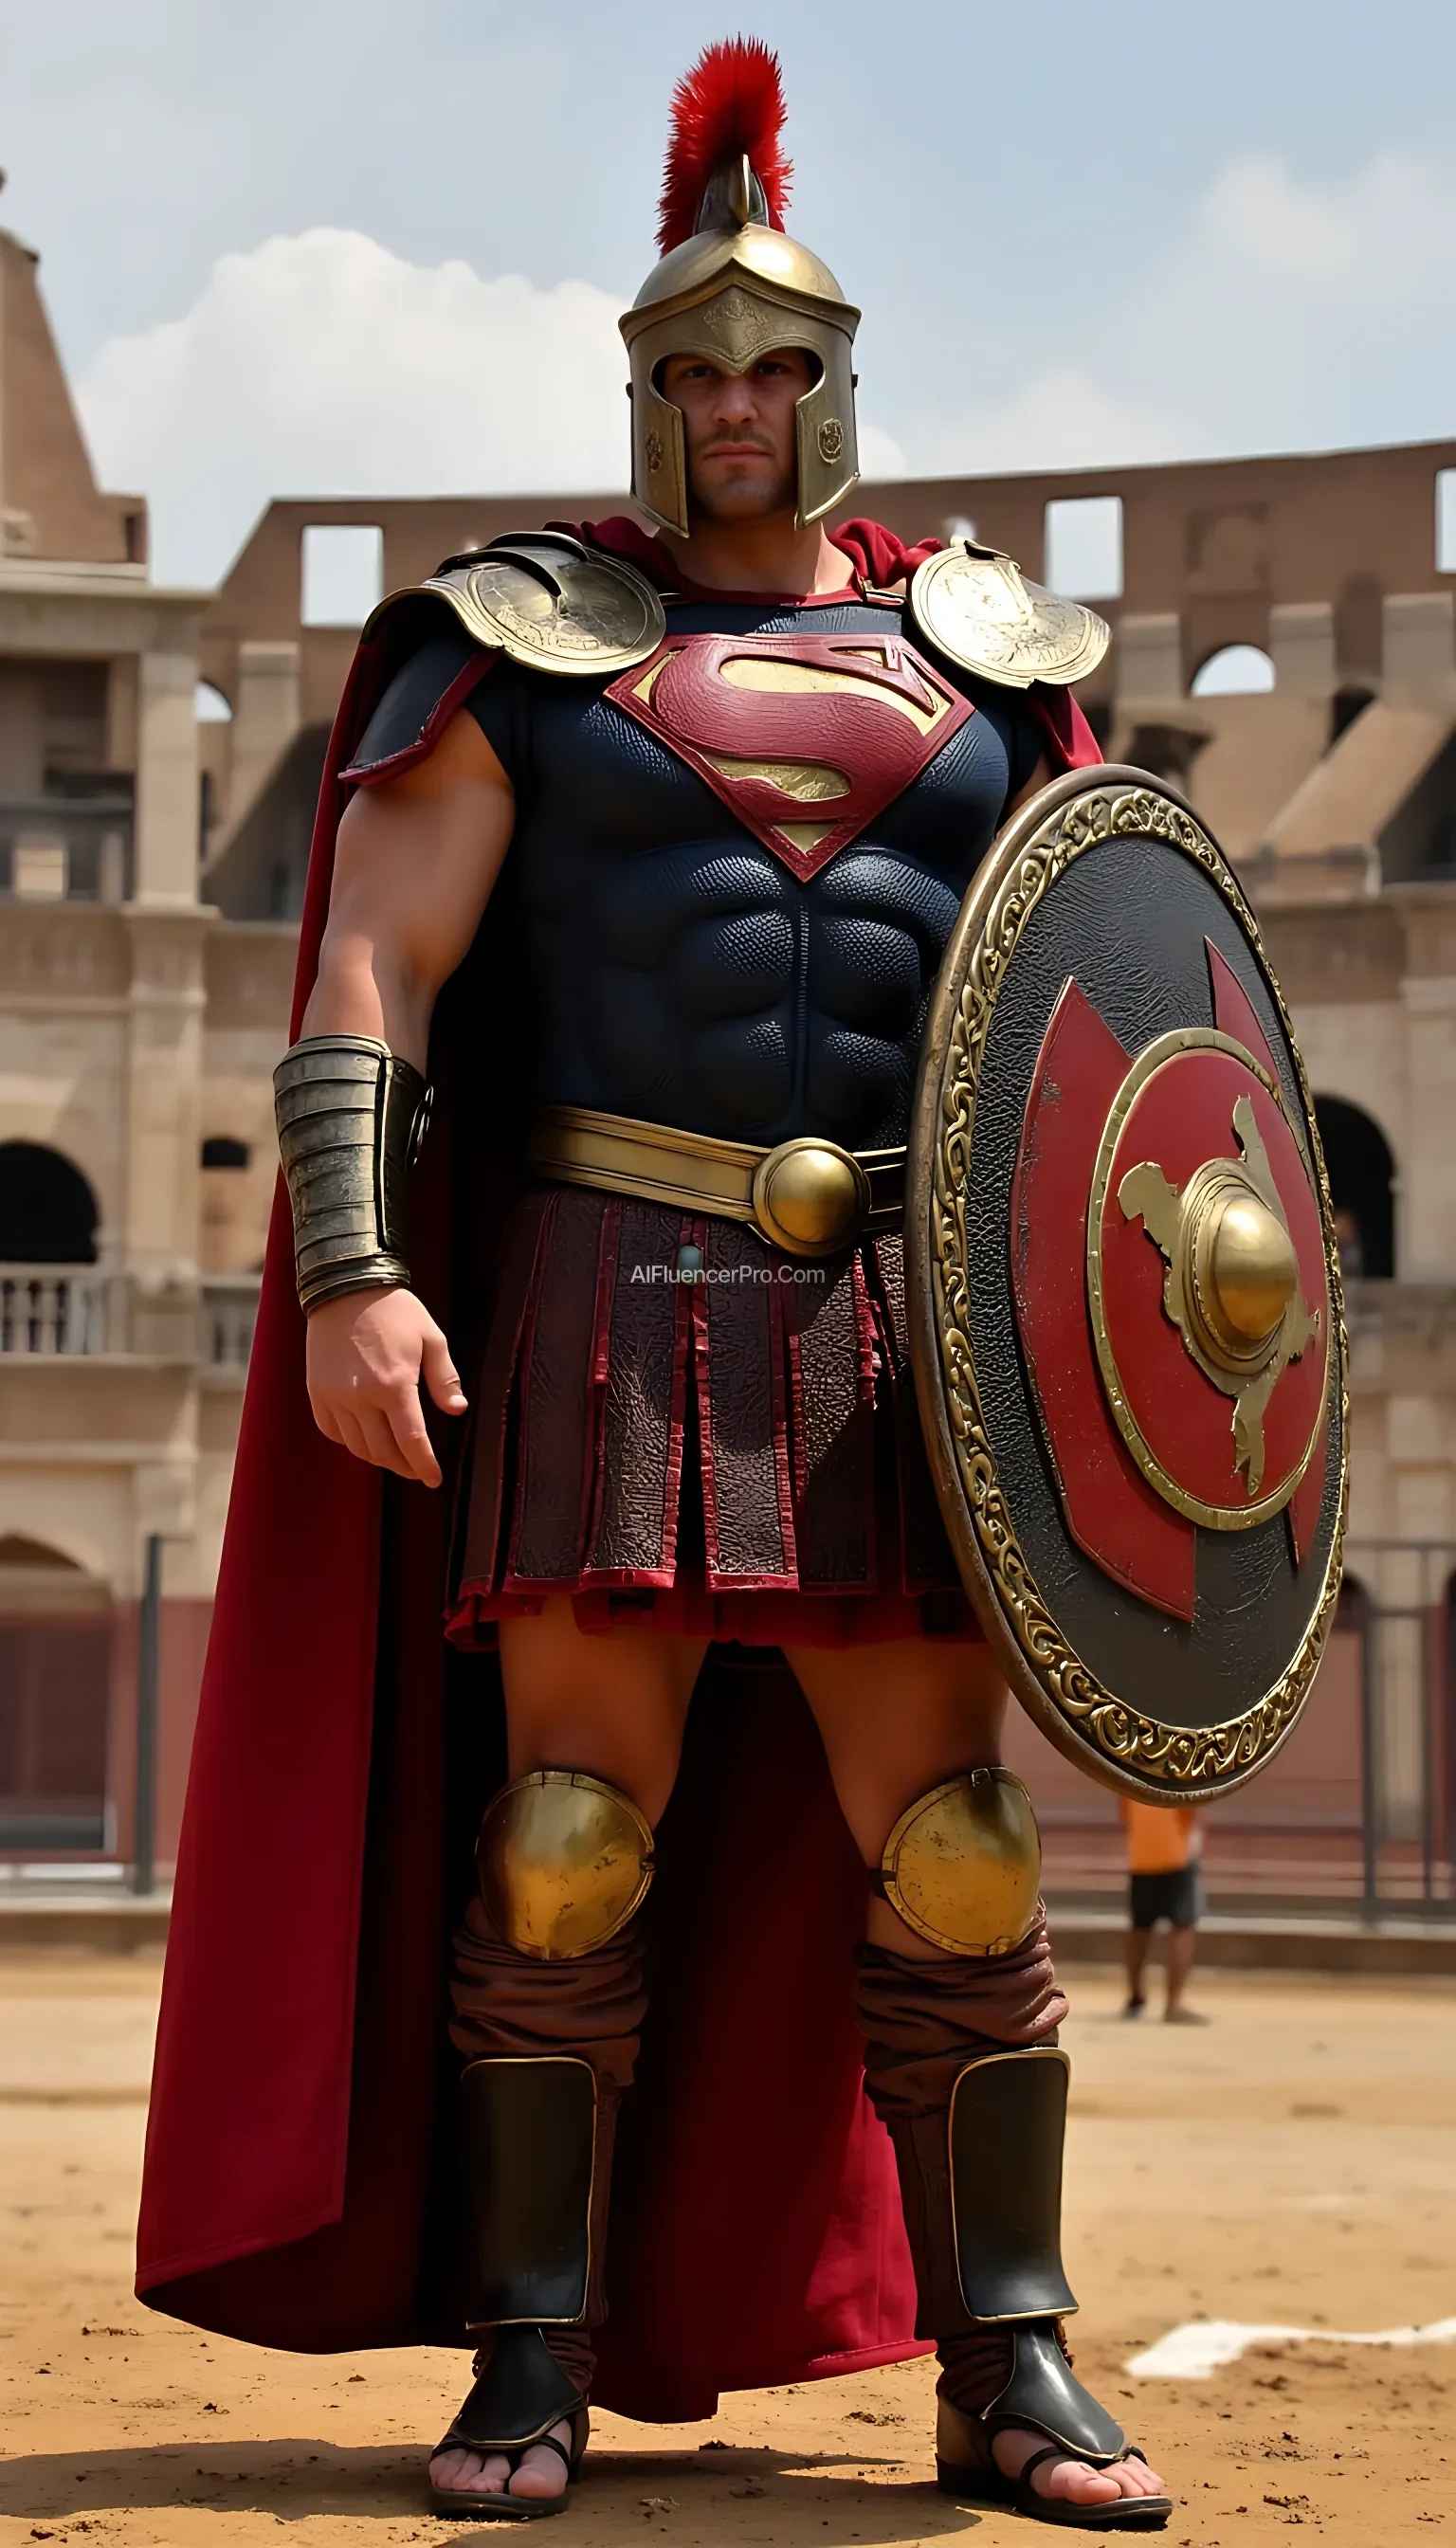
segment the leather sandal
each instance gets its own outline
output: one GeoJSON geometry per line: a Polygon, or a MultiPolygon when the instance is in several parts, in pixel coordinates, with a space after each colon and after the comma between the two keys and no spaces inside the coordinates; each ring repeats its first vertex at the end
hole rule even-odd
{"type": "MultiPolygon", "coordinates": [[[[524,2445],[512,2445],[504,2454],[510,2464],[505,2489],[490,2493],[429,2485],[428,2503],[431,2511],[471,2519],[526,2520],[558,2514],[566,2507],[572,2486],[579,2475],[588,2439],[589,2419],[585,2412],[572,2419],[573,2443],[570,2451],[549,2432],[524,2445]],[[568,2484],[559,2497],[548,2499],[532,2499],[509,2494],[509,2482],[529,2449],[545,2449],[559,2456],[568,2472],[568,2484]]],[[[481,2448],[478,2444],[463,2444],[452,2430],[436,2450],[457,2447],[481,2448]]]]}
{"type": "Polygon", "coordinates": [[[516,2345],[497,2343],[495,2358],[487,2364],[431,2458],[448,2449],[465,2448],[482,2456],[504,2455],[509,2465],[505,2489],[490,2492],[428,2486],[429,2509],[472,2519],[519,2520],[546,2517],[563,2510],[580,2471],[589,2438],[590,2418],[587,2403],[541,2341],[539,2329],[509,2329],[525,2356],[525,2367],[537,2373],[538,2395],[523,2414],[522,2383],[508,2375],[516,2345]],[[569,2482],[559,2497],[540,2500],[509,2494],[509,2481],[530,2448],[544,2448],[562,2459],[569,2482]],[[570,2450],[555,2437],[552,2425],[567,2422],[573,2436],[570,2450]]]}
{"type": "Polygon", "coordinates": [[[432,2512],[454,2512],[456,2519],[471,2522],[542,2522],[553,2512],[564,2512],[579,2478],[592,2421],[586,2408],[578,2408],[574,2415],[559,2415],[555,2422],[571,2424],[571,2450],[552,2433],[534,2433],[530,2441],[483,2441],[459,2430],[459,2417],[430,2455],[435,2460],[442,2451],[480,2451],[481,2456],[502,2456],[510,2462],[504,2482],[492,2496],[471,2487],[430,2487],[427,2501],[432,2512]],[[554,2451],[567,2475],[562,2495],[510,2495],[510,2482],[528,2451],[554,2451]]]}
{"type": "Polygon", "coordinates": [[[1069,2438],[1057,2438],[1041,2419],[1023,2412],[1007,2413],[993,2406],[978,2415],[968,2414],[944,2398],[939,2401],[937,2436],[937,2482],[941,2491],[963,2501],[1010,2507],[1025,2517],[1055,2526],[1105,2530],[1162,2528],[1171,2516],[1172,2500],[1164,2495],[1118,2499],[1099,2504],[1079,2504],[1039,2494],[1031,2483],[1035,2470],[1058,2459],[1073,2460],[1096,2469],[1108,2469],[1132,2457],[1145,2462],[1145,2456],[1132,2444],[1101,2452],[1069,2438]],[[995,2463],[991,2446],[998,2433],[1012,2429],[1047,2432],[1046,2446],[1033,2453],[1016,2479],[1008,2476],[995,2463]]]}

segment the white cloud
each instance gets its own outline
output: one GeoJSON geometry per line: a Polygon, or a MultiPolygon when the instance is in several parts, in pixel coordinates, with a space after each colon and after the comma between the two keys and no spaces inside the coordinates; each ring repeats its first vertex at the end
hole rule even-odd
{"type": "MultiPolygon", "coordinates": [[[[463,261],[414,265],[354,229],[317,228],[222,257],[182,318],[106,343],[79,384],[79,400],[105,479],[146,491],[153,505],[159,574],[212,582],[270,496],[613,490],[625,483],[628,432],[617,297],[580,280],[543,288],[516,274],[485,279],[463,261]]],[[[1084,322],[1052,313],[1018,363],[1002,344],[983,368],[1004,387],[966,406],[936,403],[934,377],[920,374],[921,396],[879,382],[874,418],[861,420],[864,472],[875,477],[1105,465],[1218,453],[1442,434],[1456,411],[1456,177],[1410,154],[1385,152],[1339,183],[1310,183],[1272,156],[1240,157],[1215,177],[1171,238],[1151,229],[1152,246],[1084,322]]]]}
{"type": "MultiPolygon", "coordinates": [[[[77,398],[101,475],[108,484],[145,491],[152,506],[154,571],[160,580],[214,583],[258,513],[272,496],[623,491],[630,444],[618,299],[579,280],[540,289],[519,275],[483,279],[462,261],[415,266],[356,231],[319,228],[222,257],[192,308],[181,318],[107,342],[77,385],[77,398]]],[[[864,433],[866,472],[901,476],[905,457],[893,437],[869,423],[864,433]]]]}
{"type": "Polygon", "coordinates": [[[1456,398],[1456,179],[1445,169],[1401,152],[1385,152],[1339,183],[1307,183],[1272,156],[1248,156],[1231,163],[1208,188],[1187,230],[1135,286],[1125,304],[1131,344],[1144,348],[1164,376],[1190,381],[1205,430],[1225,447],[1243,439],[1310,443],[1446,432],[1456,398]]]}
{"type": "Polygon", "coordinates": [[[941,471],[1096,466],[1246,451],[1441,436],[1456,412],[1456,178],[1408,153],[1385,152],[1340,183],[1309,183],[1271,156],[1243,156],[1219,172],[1176,234],[1105,296],[1091,327],[1065,326],[1058,360],[1028,371],[1002,395],[956,410],[894,419],[913,468],[941,471]]]}
{"type": "Polygon", "coordinates": [[[155,569],[160,578],[214,582],[259,509],[276,494],[365,495],[600,489],[623,486],[628,449],[624,360],[614,298],[581,281],[540,289],[518,275],[484,280],[462,261],[416,267],[355,231],[319,228],[221,258],[195,304],[180,319],[108,341],[78,384],[77,397],[103,479],[146,492],[153,506],[155,569]]]}
{"type": "Polygon", "coordinates": [[[1132,390],[1099,380],[1091,364],[1061,363],[1040,370],[1005,394],[949,414],[926,413],[902,431],[915,472],[946,476],[1115,465],[1165,458],[1180,453],[1194,429],[1190,415],[1165,397],[1140,398],[1132,390]]]}

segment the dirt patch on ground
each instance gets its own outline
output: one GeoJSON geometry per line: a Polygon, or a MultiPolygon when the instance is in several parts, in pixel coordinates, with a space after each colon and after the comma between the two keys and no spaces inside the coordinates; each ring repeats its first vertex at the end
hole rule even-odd
{"type": "MultiPolygon", "coordinates": [[[[1365,2349],[1331,2334],[1429,2323],[1456,2313],[1456,1994],[1449,1988],[1211,1976],[1200,1994],[1215,2023],[1198,2032],[1120,2023],[1112,1979],[1075,1976],[1074,2120],[1069,2157],[1068,2263],[1084,2309],[1071,2330],[1081,2369],[1148,2449],[1177,2499],[1168,2541],[1228,2548],[1320,2528],[1362,2548],[1456,2535],[1456,2346],[1365,2349]],[[1135,2379],[1125,2365],[1182,2322],[1203,2319],[1310,2328],[1313,2341],[1257,2346],[1205,2380],[1135,2379]]],[[[0,1962],[0,2543],[47,2539],[119,2548],[251,2548],[287,2524],[305,2548],[482,2538],[481,2529],[421,2511],[419,2449],[440,2431],[461,2386],[459,2357],[427,2351],[309,2360],[207,2339],[140,2310],[130,2295],[131,2243],[158,1965],[152,1959],[31,1956],[0,1962]]],[[[560,2547],[654,2535],[682,2548],[887,2548],[973,2532],[990,2547],[1035,2535],[1010,2515],[957,2508],[930,2484],[931,2372],[914,2367],[730,2400],[713,2425],[658,2429],[601,2416],[592,2476],[551,2537],[560,2547]]]]}

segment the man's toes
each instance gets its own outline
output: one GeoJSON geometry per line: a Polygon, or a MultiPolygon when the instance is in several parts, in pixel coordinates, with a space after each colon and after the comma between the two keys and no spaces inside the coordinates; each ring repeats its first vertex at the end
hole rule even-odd
{"type": "Polygon", "coordinates": [[[1072,2460],[1063,2460],[1046,2464],[1034,2471],[1031,2482],[1034,2492],[1045,2494],[1048,2499],[1091,2506],[1115,2501],[1125,2492],[1114,2470],[1095,2470],[1088,2464],[1072,2460]]]}
{"type": "Polygon", "coordinates": [[[494,2494],[502,2491],[509,2473],[507,2459],[499,2453],[484,2458],[478,2453],[462,2448],[438,2456],[430,2465],[431,2483],[444,2491],[494,2494]]]}
{"type": "Polygon", "coordinates": [[[534,2500],[551,2500],[564,2491],[567,2473],[555,2456],[533,2448],[526,2452],[510,2481],[509,2492],[513,2495],[534,2500]]]}
{"type": "Polygon", "coordinates": [[[1118,2464],[1117,2472],[1124,2482],[1125,2492],[1133,2495],[1147,2496],[1164,2494],[1168,2491],[1159,2475],[1139,2459],[1135,2458],[1118,2464]]]}
{"type": "MultiPolygon", "coordinates": [[[[568,2482],[568,2471],[554,2452],[533,2446],[525,2452],[509,2484],[510,2494],[538,2501],[554,2499],[563,2493],[568,2482]]],[[[571,2442],[570,2428],[563,2423],[553,2427],[553,2434],[568,2448],[571,2442]]]]}
{"type": "MultiPolygon", "coordinates": [[[[1092,2507],[1113,2502],[1119,2499],[1157,2495],[1166,2491],[1159,2476],[1138,2459],[1125,2460],[1100,2470],[1070,2457],[1046,2460],[1034,2469],[1029,2482],[1034,2493],[1045,2498],[1092,2507]]],[[[1045,2440],[1028,2430],[1011,2428],[997,2435],[991,2445],[995,2464],[1006,2475],[1015,2479],[1038,2450],[1045,2447],[1045,2440]]]]}
{"type": "Polygon", "coordinates": [[[1165,2492],[1161,2480],[1141,2461],[1135,2457],[1115,2463],[1099,2474],[1116,2481],[1119,2494],[1127,2500],[1165,2492]]]}

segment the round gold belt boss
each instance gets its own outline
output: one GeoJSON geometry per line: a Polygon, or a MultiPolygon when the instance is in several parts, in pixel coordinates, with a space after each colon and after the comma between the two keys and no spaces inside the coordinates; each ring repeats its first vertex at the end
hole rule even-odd
{"type": "Polygon", "coordinates": [[[779,1144],[761,1161],[755,1173],[752,1196],[756,1224],[765,1236],[788,1254],[804,1256],[828,1254],[850,1243],[865,1221],[870,1203],[868,1180],[858,1159],[834,1143],[812,1137],[802,1137],[779,1144]]]}

